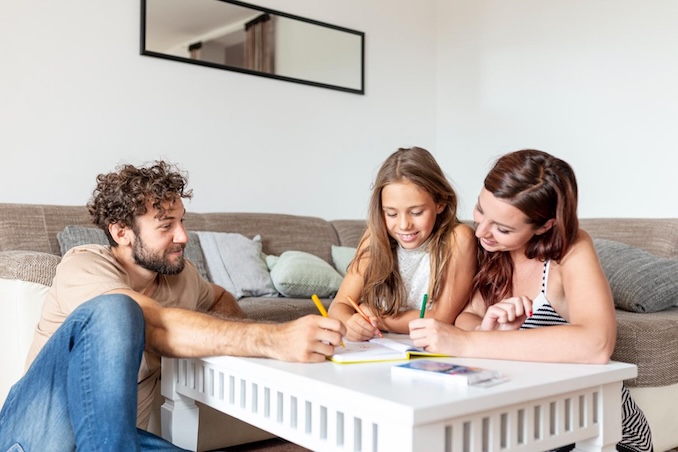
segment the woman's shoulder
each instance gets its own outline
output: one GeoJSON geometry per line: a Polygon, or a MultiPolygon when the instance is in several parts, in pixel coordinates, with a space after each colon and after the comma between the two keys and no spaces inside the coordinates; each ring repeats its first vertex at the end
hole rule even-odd
{"type": "Polygon", "coordinates": [[[579,263],[583,260],[597,260],[597,256],[592,238],[589,233],[584,230],[579,229],[574,241],[569,247],[566,253],[561,260],[560,265],[565,265],[572,262],[579,263]]]}

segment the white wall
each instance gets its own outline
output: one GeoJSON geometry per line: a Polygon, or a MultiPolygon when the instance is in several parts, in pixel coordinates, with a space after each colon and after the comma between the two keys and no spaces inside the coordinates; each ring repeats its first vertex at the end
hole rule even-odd
{"type": "Polygon", "coordinates": [[[483,179],[495,157],[505,152],[530,147],[548,151],[566,160],[573,166],[578,177],[580,192],[580,217],[678,217],[678,207],[676,182],[678,161],[678,2],[671,0],[644,2],[637,0],[464,0],[442,1],[438,3],[438,159],[454,179],[464,202],[463,216],[469,217],[483,179]]]}
{"type": "Polygon", "coordinates": [[[494,156],[517,148],[537,147],[563,157],[575,167],[580,183],[582,216],[678,217],[674,177],[677,164],[678,81],[678,3],[673,0],[549,0],[439,0],[430,3],[401,0],[259,0],[264,6],[366,32],[366,96],[357,95],[147,57],[139,55],[139,0],[72,0],[68,1],[4,0],[0,5],[0,153],[0,180],[4,181],[0,202],[84,204],[93,188],[95,175],[125,161],[139,163],[158,158],[169,158],[188,170],[195,197],[188,207],[192,211],[259,211],[311,215],[327,218],[363,218],[371,183],[379,163],[398,146],[420,145],[431,149],[451,177],[463,198],[462,217],[468,218],[482,180],[494,156]]]}
{"type": "Polygon", "coordinates": [[[93,190],[96,173],[106,172],[122,161],[140,163],[162,157],[180,163],[189,173],[195,196],[187,208],[194,211],[257,211],[312,215],[328,219],[365,217],[371,182],[380,163],[399,146],[417,144],[434,148],[435,142],[435,21],[435,2],[422,6],[406,0],[328,0],[261,0],[260,5],[365,32],[367,61],[365,96],[147,57],[139,54],[139,0],[78,0],[46,2],[37,0],[4,0],[0,5],[0,153],[0,179],[3,183],[0,202],[84,204],[93,190]]]}

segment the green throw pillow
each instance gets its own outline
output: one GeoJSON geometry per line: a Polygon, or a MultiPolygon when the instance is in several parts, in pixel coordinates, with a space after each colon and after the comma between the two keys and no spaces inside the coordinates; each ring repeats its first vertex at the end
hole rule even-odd
{"type": "Polygon", "coordinates": [[[673,306],[678,305],[678,260],[659,257],[642,249],[636,248],[620,242],[603,239],[594,239],[594,244],[602,266],[610,285],[616,307],[628,311],[643,313],[657,312],[673,306]]]}
{"type": "Polygon", "coordinates": [[[339,246],[332,245],[331,250],[332,259],[334,264],[335,269],[343,276],[346,275],[348,266],[353,259],[355,255],[357,250],[355,247],[339,246]]]}
{"type": "Polygon", "coordinates": [[[267,256],[266,260],[274,286],[280,294],[286,297],[305,298],[315,294],[322,298],[332,297],[336,294],[342,281],[342,276],[329,264],[322,259],[312,254],[299,251],[285,251],[279,256],[267,256]]]}

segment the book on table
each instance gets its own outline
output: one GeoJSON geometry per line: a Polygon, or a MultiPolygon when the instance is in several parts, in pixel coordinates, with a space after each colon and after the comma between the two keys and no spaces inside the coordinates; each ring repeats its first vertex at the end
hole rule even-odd
{"type": "Polygon", "coordinates": [[[415,378],[436,379],[436,380],[463,384],[471,386],[485,387],[492,386],[508,380],[499,371],[484,368],[467,366],[443,361],[438,361],[426,359],[421,359],[394,366],[391,368],[392,375],[415,378]]]}
{"type": "Polygon", "coordinates": [[[412,341],[408,335],[400,334],[386,334],[384,338],[374,338],[368,341],[359,342],[355,342],[344,340],[344,347],[339,346],[335,347],[334,353],[329,359],[334,362],[339,363],[355,363],[408,360],[414,357],[444,357],[448,355],[435,354],[414,346],[412,341]]]}

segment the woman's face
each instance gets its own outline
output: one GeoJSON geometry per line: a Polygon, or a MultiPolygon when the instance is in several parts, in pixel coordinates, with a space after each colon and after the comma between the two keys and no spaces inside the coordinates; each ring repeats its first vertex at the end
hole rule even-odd
{"type": "Polygon", "coordinates": [[[528,222],[528,217],[521,211],[507,202],[495,197],[491,192],[483,187],[474,210],[474,221],[477,225],[475,234],[479,239],[481,246],[488,252],[523,250],[531,238],[536,234],[542,233],[541,228],[535,229],[533,225],[528,222]]]}
{"type": "Polygon", "coordinates": [[[382,209],[386,226],[389,234],[405,249],[415,249],[424,243],[430,236],[434,227],[437,214],[443,211],[444,205],[435,203],[431,195],[416,185],[408,181],[387,184],[382,190],[381,197],[382,209]]]}

